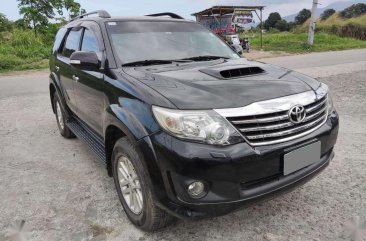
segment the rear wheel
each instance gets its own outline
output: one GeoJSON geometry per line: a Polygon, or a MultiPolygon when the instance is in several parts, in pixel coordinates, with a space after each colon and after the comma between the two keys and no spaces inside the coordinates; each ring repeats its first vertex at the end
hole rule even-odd
{"type": "Polygon", "coordinates": [[[53,104],[54,106],[56,119],[60,134],[64,137],[67,138],[71,138],[75,136],[67,126],[66,124],[65,113],[61,106],[60,98],[58,94],[57,93],[54,95],[53,104]]]}
{"type": "Polygon", "coordinates": [[[125,136],[117,141],[113,150],[112,159],[112,165],[114,181],[120,201],[126,214],[132,223],[143,230],[148,231],[154,231],[168,225],[173,219],[173,217],[157,207],[154,199],[152,195],[151,185],[148,181],[148,175],[142,163],[142,160],[132,144],[125,136]]]}

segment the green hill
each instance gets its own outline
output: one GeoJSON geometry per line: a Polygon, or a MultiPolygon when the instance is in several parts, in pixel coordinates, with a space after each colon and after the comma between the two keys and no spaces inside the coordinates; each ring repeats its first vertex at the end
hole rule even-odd
{"type": "MultiPolygon", "coordinates": [[[[319,18],[316,22],[316,31],[318,32],[322,31],[338,35],[342,37],[350,37],[357,38],[362,40],[366,40],[366,13],[358,17],[352,18],[346,19],[348,18],[342,18],[339,13],[335,13],[327,19],[323,21],[319,18]]],[[[309,20],[296,30],[297,31],[308,32],[309,20]]]]}

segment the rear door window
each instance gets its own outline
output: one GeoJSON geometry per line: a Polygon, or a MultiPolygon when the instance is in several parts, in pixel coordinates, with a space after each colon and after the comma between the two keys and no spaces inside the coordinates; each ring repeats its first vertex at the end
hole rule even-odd
{"type": "Polygon", "coordinates": [[[62,53],[62,55],[68,58],[70,57],[72,53],[73,53],[79,49],[81,33],[82,33],[82,28],[77,28],[79,29],[71,29],[71,30],[68,35],[62,53]]]}

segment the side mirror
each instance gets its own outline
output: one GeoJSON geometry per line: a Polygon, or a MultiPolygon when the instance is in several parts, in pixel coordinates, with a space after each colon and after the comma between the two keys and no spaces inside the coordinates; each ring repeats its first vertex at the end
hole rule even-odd
{"type": "Polygon", "coordinates": [[[77,51],[76,50],[70,57],[70,64],[75,67],[80,69],[94,71],[98,70],[100,66],[98,57],[96,53],[95,52],[77,51]]]}

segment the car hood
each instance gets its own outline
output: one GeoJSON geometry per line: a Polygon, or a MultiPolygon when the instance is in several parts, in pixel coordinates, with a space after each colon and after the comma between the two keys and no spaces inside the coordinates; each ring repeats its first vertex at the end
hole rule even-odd
{"type": "Polygon", "coordinates": [[[287,69],[264,63],[242,59],[236,60],[219,60],[204,62],[185,63],[168,65],[159,65],[143,67],[127,67],[122,70],[127,74],[142,82],[159,93],[170,101],[179,109],[212,109],[241,107],[256,102],[286,96],[308,91],[314,91],[319,87],[320,83],[314,79],[296,72],[287,69]],[[262,74],[254,71],[246,75],[225,78],[221,75],[222,71],[235,71],[250,68],[254,68],[257,70],[263,70],[262,74]]]}

